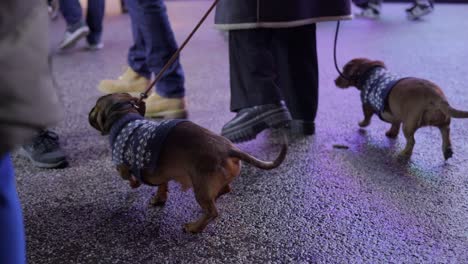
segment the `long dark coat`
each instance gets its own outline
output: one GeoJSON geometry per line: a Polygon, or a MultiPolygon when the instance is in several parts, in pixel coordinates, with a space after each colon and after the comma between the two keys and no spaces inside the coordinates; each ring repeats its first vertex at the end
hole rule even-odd
{"type": "Polygon", "coordinates": [[[216,9],[215,22],[216,27],[223,30],[247,29],[256,28],[280,28],[300,26],[325,21],[332,21],[352,18],[351,11],[351,5],[349,0],[220,0],[216,9]]]}

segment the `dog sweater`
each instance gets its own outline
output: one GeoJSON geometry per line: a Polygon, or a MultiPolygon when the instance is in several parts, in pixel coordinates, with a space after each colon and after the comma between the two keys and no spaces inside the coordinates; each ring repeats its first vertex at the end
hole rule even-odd
{"type": "Polygon", "coordinates": [[[384,112],[387,98],[392,88],[400,81],[404,78],[392,74],[382,67],[375,67],[362,76],[360,84],[358,88],[361,90],[361,99],[363,103],[372,106],[374,112],[380,115],[384,112]]]}
{"type": "Polygon", "coordinates": [[[141,115],[132,113],[126,115],[114,123],[110,131],[110,142],[112,150],[112,160],[115,165],[124,165],[130,168],[131,173],[141,182],[148,184],[143,179],[141,173],[142,169],[151,169],[155,170],[158,160],[160,151],[167,136],[174,127],[181,122],[186,121],[181,119],[154,121],[145,120],[141,115]]]}

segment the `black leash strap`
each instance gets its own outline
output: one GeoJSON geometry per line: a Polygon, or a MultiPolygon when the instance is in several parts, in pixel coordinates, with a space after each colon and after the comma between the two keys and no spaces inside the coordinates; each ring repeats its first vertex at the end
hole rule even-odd
{"type": "Polygon", "coordinates": [[[340,22],[338,19],[337,23],[335,35],[334,42],[334,64],[337,71],[341,77],[347,80],[349,80],[349,78],[344,75],[341,71],[339,67],[338,68],[337,57],[336,53],[337,47],[338,35],[340,27],[340,22]]]}
{"type": "Polygon", "coordinates": [[[220,0],[214,0],[213,4],[210,7],[196,26],[185,40],[176,51],[170,59],[164,66],[156,76],[154,80],[149,84],[144,92],[140,94],[140,97],[136,106],[138,106],[140,102],[148,97],[148,94],[154,85],[161,79],[163,75],[167,70],[175,61],[179,56],[181,51],[183,50],[186,45],[191,39],[192,37],[203,23],[215,7],[219,1],[220,0]]]}

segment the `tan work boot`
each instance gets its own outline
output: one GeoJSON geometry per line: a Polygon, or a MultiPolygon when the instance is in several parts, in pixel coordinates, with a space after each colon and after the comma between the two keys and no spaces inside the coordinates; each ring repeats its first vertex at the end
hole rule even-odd
{"type": "Polygon", "coordinates": [[[185,102],[184,98],[166,98],[162,97],[155,93],[154,93],[145,100],[146,104],[146,112],[145,117],[170,119],[187,118],[187,112],[185,106],[185,102]]]}
{"type": "Polygon", "coordinates": [[[134,71],[129,66],[126,71],[116,80],[102,80],[99,85],[98,88],[100,91],[106,94],[117,93],[128,93],[134,96],[138,96],[146,89],[149,84],[150,80],[145,77],[140,75],[134,71]]]}

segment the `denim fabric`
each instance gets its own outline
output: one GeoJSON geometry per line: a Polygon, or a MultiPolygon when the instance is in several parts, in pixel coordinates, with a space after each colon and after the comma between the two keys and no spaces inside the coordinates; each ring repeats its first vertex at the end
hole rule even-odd
{"type": "MultiPolygon", "coordinates": [[[[152,73],[157,74],[171,57],[177,49],[177,44],[169,22],[166,10],[166,6],[162,0],[126,0],[126,4],[128,9],[131,20],[134,43],[129,49],[128,58],[129,65],[134,71],[143,76],[150,78],[152,73]]],[[[178,58],[165,73],[156,86],[156,90],[159,95],[169,98],[179,98],[184,97],[185,93],[184,82],[184,73],[178,58]]]]}
{"type": "Polygon", "coordinates": [[[10,156],[8,154],[0,158],[0,263],[17,264],[22,264],[26,263],[25,242],[23,220],[21,209],[15,183],[14,172],[10,156]]]}
{"type": "MultiPolygon", "coordinates": [[[[103,21],[105,9],[105,0],[88,0],[88,5],[86,19],[86,23],[90,29],[90,33],[87,37],[88,44],[96,44],[100,42],[103,29],[103,21]]],[[[82,8],[80,4],[79,0],[60,0],[60,10],[69,28],[76,26],[77,24],[84,23],[83,19],[82,8]]]]}

